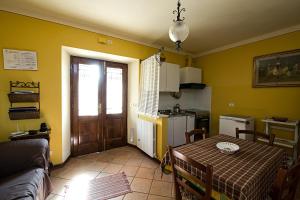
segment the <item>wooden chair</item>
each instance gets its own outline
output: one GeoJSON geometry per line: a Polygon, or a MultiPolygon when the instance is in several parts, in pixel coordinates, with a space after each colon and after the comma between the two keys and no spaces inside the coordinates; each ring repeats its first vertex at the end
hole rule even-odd
{"type": "Polygon", "coordinates": [[[207,132],[205,128],[201,128],[203,129],[195,129],[191,131],[187,132],[185,132],[186,145],[187,144],[191,143],[191,136],[194,136],[194,141],[196,141],[195,138],[197,138],[198,135],[198,138],[203,139],[207,138],[206,137],[207,132]]]}
{"type": "Polygon", "coordinates": [[[182,195],[180,189],[182,189],[185,193],[190,194],[194,196],[198,199],[208,200],[211,198],[212,188],[212,183],[213,167],[209,165],[205,166],[197,162],[192,159],[187,157],[180,153],[176,151],[170,146],[169,147],[169,151],[173,173],[175,187],[176,195],[176,200],[182,200],[182,195]],[[177,159],[179,159],[185,161],[190,166],[192,166],[205,173],[205,179],[206,180],[202,181],[197,177],[193,175],[178,165],[177,165],[175,161],[177,159]],[[193,185],[197,185],[202,187],[201,188],[205,189],[205,191],[203,191],[199,189],[192,186],[188,183],[193,183],[193,185]]]}
{"type": "Polygon", "coordinates": [[[248,134],[253,135],[253,142],[256,142],[257,140],[257,138],[263,138],[268,140],[269,141],[268,145],[272,147],[274,142],[275,136],[274,134],[269,134],[269,135],[264,133],[256,132],[258,131],[248,130],[241,130],[237,128],[236,129],[236,138],[239,138],[239,134],[248,134]]]}
{"type": "Polygon", "coordinates": [[[272,200],[294,200],[296,192],[297,186],[299,184],[300,174],[300,155],[296,164],[289,169],[281,168],[278,170],[274,183],[273,183],[271,191],[270,196],[272,200]]]}

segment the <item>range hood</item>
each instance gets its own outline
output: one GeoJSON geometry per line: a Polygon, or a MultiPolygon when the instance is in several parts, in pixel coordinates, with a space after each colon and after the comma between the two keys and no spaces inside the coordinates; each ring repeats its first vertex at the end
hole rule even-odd
{"type": "Polygon", "coordinates": [[[202,70],[198,68],[190,67],[185,67],[180,69],[180,89],[201,89],[205,88],[206,84],[203,84],[202,81],[202,70]]]}

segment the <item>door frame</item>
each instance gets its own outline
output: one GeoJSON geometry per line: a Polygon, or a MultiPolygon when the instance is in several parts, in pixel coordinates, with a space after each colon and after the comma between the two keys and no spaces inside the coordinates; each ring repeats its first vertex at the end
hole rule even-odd
{"type": "Polygon", "coordinates": [[[126,119],[125,120],[123,126],[124,126],[123,130],[125,133],[125,135],[122,141],[124,145],[128,144],[127,140],[128,136],[127,124],[128,120],[127,118],[128,116],[128,109],[127,105],[128,99],[128,64],[114,62],[108,61],[104,61],[104,71],[103,88],[102,93],[103,91],[102,100],[103,104],[102,108],[103,116],[102,121],[103,119],[103,124],[102,128],[104,129],[102,130],[103,136],[103,144],[104,150],[106,150],[111,149],[106,147],[107,142],[106,141],[105,135],[106,133],[105,126],[104,122],[108,116],[112,118],[117,118],[121,116],[126,119]],[[122,77],[124,78],[123,81],[123,86],[124,84],[123,91],[123,95],[122,93],[123,98],[122,107],[123,107],[123,111],[121,115],[115,114],[106,114],[106,87],[107,81],[106,83],[107,78],[106,73],[107,71],[107,67],[112,68],[118,68],[123,70],[122,73],[123,73],[122,77]]]}
{"type": "Polygon", "coordinates": [[[74,91],[78,88],[78,75],[78,71],[74,72],[73,61],[74,58],[78,59],[87,60],[98,62],[103,62],[103,67],[100,68],[102,76],[100,76],[99,89],[98,97],[101,103],[101,112],[98,116],[98,121],[99,131],[97,135],[98,143],[98,152],[106,150],[105,144],[104,129],[104,121],[106,113],[106,66],[109,62],[109,67],[113,67],[120,68],[120,64],[125,73],[123,77],[124,77],[124,81],[125,85],[123,92],[125,92],[125,95],[123,94],[124,99],[122,103],[123,103],[123,116],[125,117],[124,128],[125,135],[124,140],[124,145],[128,144],[127,140],[128,134],[127,126],[128,118],[128,109],[127,105],[128,99],[128,64],[109,61],[99,59],[95,59],[86,57],[74,56],[71,55],[70,58],[70,114],[71,136],[70,140],[71,144],[71,156],[75,156],[79,155],[78,148],[79,134],[75,134],[78,133],[78,128],[77,130],[74,124],[77,120],[74,113],[78,113],[78,91],[74,91]],[[77,83],[76,84],[75,78],[77,79],[77,83]],[[75,75],[72,74],[75,73],[75,75]]]}
{"type": "MultiPolygon", "coordinates": [[[[70,59],[70,106],[71,106],[70,110],[71,118],[70,116],[71,122],[70,120],[71,128],[71,155],[74,156],[80,155],[78,149],[79,136],[78,129],[78,115],[77,117],[74,115],[78,114],[78,71],[75,71],[73,64],[74,64],[73,60],[75,59],[84,63],[95,63],[99,64],[99,63],[103,62],[102,67],[100,67],[100,71],[103,77],[100,76],[98,94],[98,98],[102,104],[102,97],[104,74],[104,61],[97,59],[88,58],[76,56],[71,56],[70,59]]],[[[97,140],[98,146],[97,151],[102,151],[103,147],[103,140],[102,136],[103,128],[103,116],[102,107],[104,106],[101,106],[101,112],[99,112],[98,117],[98,127],[97,140]]]]}

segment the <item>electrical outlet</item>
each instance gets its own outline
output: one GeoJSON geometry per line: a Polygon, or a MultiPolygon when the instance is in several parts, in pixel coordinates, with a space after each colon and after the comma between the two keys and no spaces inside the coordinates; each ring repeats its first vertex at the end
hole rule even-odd
{"type": "Polygon", "coordinates": [[[230,107],[235,107],[235,103],[233,102],[229,102],[228,105],[230,107]]]}
{"type": "Polygon", "coordinates": [[[134,141],[134,128],[130,128],[130,142],[133,143],[134,141]]]}
{"type": "Polygon", "coordinates": [[[112,40],[107,40],[106,44],[111,45],[112,45],[113,41],[112,43],[112,40]]]}
{"type": "Polygon", "coordinates": [[[98,43],[104,45],[112,45],[113,41],[104,37],[99,37],[98,39],[98,43]]]}

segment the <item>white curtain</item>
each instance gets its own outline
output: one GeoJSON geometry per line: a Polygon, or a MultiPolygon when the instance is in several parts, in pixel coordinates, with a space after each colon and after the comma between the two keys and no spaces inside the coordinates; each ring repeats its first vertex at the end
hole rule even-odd
{"type": "Polygon", "coordinates": [[[158,61],[160,60],[160,56],[161,55],[157,54],[152,56],[141,62],[141,68],[140,89],[140,95],[139,100],[138,113],[141,114],[153,117],[157,117],[158,112],[159,94],[159,76],[160,64],[158,61]]]}

